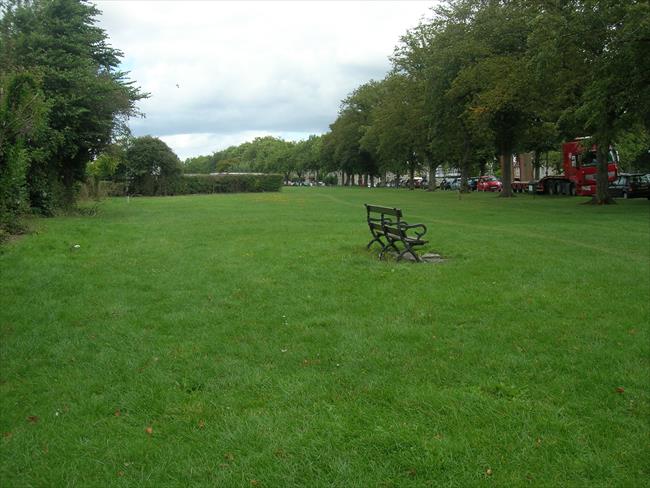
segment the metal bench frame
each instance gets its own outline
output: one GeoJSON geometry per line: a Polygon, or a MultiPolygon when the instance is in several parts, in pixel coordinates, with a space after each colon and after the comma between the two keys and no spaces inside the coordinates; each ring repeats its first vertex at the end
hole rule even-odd
{"type": "Polygon", "coordinates": [[[421,258],[417,255],[414,248],[427,244],[429,242],[421,238],[426,234],[428,228],[423,224],[410,224],[402,219],[403,215],[401,209],[393,207],[386,207],[377,205],[365,204],[367,212],[367,221],[372,238],[365,248],[369,249],[375,241],[380,244],[382,248],[379,255],[382,260],[387,250],[392,249],[397,253],[396,261],[399,261],[408,254],[412,255],[416,262],[422,262],[421,258]]]}

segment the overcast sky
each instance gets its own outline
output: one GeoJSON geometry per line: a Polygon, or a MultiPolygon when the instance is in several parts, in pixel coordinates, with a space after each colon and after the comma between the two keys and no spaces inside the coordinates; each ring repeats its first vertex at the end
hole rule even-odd
{"type": "Polygon", "coordinates": [[[265,135],[271,135],[296,140],[325,132],[336,117],[341,99],[361,84],[373,79],[382,79],[390,67],[389,57],[402,35],[428,13],[434,1],[288,1],[191,2],[185,1],[95,1],[103,13],[97,21],[109,36],[111,45],[124,52],[123,67],[143,90],[152,96],[138,105],[147,118],[132,119],[130,125],[134,135],[152,135],[162,138],[181,159],[206,154],[265,135]]]}

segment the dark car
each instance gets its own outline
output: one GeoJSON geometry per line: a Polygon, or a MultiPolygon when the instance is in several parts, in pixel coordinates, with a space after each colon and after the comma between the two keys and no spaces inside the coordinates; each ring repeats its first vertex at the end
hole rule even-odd
{"type": "Polygon", "coordinates": [[[609,194],[614,197],[633,198],[645,197],[650,199],[650,178],[646,175],[638,173],[632,174],[623,173],[619,174],[618,178],[609,185],[609,194]]]}
{"type": "Polygon", "coordinates": [[[467,182],[469,190],[472,191],[477,191],[478,177],[470,177],[467,182]]]}

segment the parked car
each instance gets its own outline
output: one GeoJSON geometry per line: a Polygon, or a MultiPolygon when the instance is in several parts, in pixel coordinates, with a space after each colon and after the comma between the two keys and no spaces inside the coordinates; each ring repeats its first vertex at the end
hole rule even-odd
{"type": "Polygon", "coordinates": [[[482,176],[478,178],[477,187],[477,191],[502,191],[502,183],[499,179],[494,176],[482,176]]]}
{"type": "Polygon", "coordinates": [[[470,178],[469,178],[467,183],[470,191],[477,191],[478,177],[472,177],[470,178]]]}
{"type": "Polygon", "coordinates": [[[461,178],[455,178],[450,184],[450,190],[454,190],[456,191],[460,190],[461,186],[461,178]]]}
{"type": "Polygon", "coordinates": [[[439,188],[442,190],[447,190],[451,189],[451,185],[455,180],[460,178],[460,176],[458,175],[446,175],[448,176],[444,176],[441,180],[437,180],[441,183],[439,183],[439,188]]]}
{"type": "Polygon", "coordinates": [[[612,197],[633,198],[645,197],[650,199],[650,176],[638,173],[631,174],[621,173],[609,186],[609,192],[612,197]]]}

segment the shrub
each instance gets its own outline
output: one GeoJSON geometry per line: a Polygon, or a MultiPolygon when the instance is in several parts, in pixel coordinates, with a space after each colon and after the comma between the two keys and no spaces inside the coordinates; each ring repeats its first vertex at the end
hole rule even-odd
{"type": "Polygon", "coordinates": [[[338,179],[336,175],[330,175],[332,174],[325,176],[322,181],[327,185],[330,186],[336,186],[338,183],[338,179]]]}
{"type": "Polygon", "coordinates": [[[26,210],[26,190],[25,171],[27,164],[27,158],[26,151],[14,146],[9,149],[6,153],[0,155],[4,160],[0,166],[0,229],[4,229],[7,233],[15,233],[21,230],[19,215],[26,210]]]}
{"type": "Polygon", "coordinates": [[[215,193],[264,192],[279,191],[282,185],[282,176],[274,174],[225,174],[223,175],[200,175],[184,176],[179,182],[176,194],[215,193]]]}
{"type": "MultiPolygon", "coordinates": [[[[282,185],[282,175],[274,174],[220,174],[218,175],[184,175],[166,188],[164,192],[160,191],[161,187],[154,187],[153,195],[176,195],[222,193],[265,192],[279,191],[282,185]]],[[[106,191],[109,196],[127,196],[128,184],[115,182],[107,186],[106,191]]],[[[128,193],[133,194],[132,190],[128,193]]]]}

